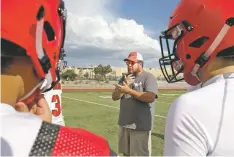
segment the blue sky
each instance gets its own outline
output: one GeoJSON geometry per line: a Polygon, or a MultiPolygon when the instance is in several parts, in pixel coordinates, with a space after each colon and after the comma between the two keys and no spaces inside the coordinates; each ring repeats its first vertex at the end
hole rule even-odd
{"type": "Polygon", "coordinates": [[[158,41],[158,37],[161,31],[166,28],[170,14],[176,6],[180,0],[65,0],[68,11],[68,18],[66,44],[65,48],[67,53],[66,61],[68,61],[68,65],[77,66],[83,66],[103,64],[105,65],[109,64],[116,67],[121,67],[125,66],[123,59],[128,56],[129,52],[134,51],[138,51],[144,56],[146,67],[158,67],[158,59],[160,56],[160,47],[158,41]]]}
{"type": "MultiPolygon", "coordinates": [[[[121,17],[128,18],[132,18],[138,23],[143,24],[146,28],[151,30],[157,32],[157,33],[166,28],[168,21],[167,21],[171,13],[180,0],[119,0],[121,1],[120,5],[121,4],[117,10],[120,13],[121,17]]],[[[158,34],[154,34],[153,38],[158,38],[158,34]]]]}

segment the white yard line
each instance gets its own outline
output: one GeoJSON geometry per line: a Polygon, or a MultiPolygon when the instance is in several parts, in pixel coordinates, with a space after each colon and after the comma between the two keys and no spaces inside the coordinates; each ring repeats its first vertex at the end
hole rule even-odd
{"type": "Polygon", "coordinates": [[[62,98],[64,98],[77,101],[84,102],[91,104],[93,104],[106,107],[118,109],[120,108],[108,105],[97,103],[89,101],[79,99],[75,98],[73,98],[62,96],[62,98]]]}
{"type": "MultiPolygon", "coordinates": [[[[64,96],[61,97],[64,98],[77,101],[84,102],[91,104],[95,104],[96,105],[110,108],[114,108],[119,110],[119,108],[117,107],[112,106],[104,104],[102,104],[94,102],[83,100],[75,98],[68,97],[64,96]]],[[[165,116],[155,115],[153,116],[163,118],[165,119],[166,117],[165,116]]]]}
{"type": "Polygon", "coordinates": [[[113,97],[111,96],[98,96],[101,98],[107,99],[111,99],[113,97]]]}

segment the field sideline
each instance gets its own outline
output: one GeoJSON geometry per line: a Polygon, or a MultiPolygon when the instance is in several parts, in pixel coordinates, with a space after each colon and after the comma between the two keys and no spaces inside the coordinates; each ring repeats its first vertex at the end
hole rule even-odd
{"type": "MultiPolygon", "coordinates": [[[[63,109],[63,113],[65,120],[66,126],[75,127],[81,127],[89,130],[106,138],[108,141],[112,149],[117,152],[118,125],[117,125],[119,109],[119,101],[112,101],[111,96],[111,91],[107,90],[89,91],[91,90],[82,91],[72,89],[74,90],[63,90],[62,99],[63,109]]],[[[161,156],[163,152],[164,135],[165,119],[169,108],[174,99],[184,92],[183,90],[159,90],[159,97],[156,102],[155,116],[154,127],[152,133],[152,156],[161,156]]]]}

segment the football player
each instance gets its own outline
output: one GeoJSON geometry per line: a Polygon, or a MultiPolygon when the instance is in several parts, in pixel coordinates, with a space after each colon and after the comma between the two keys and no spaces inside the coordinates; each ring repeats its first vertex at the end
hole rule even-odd
{"type": "Polygon", "coordinates": [[[162,53],[162,57],[159,62],[167,82],[171,83],[180,81],[179,74],[183,73],[184,79],[188,84],[194,87],[174,101],[170,108],[167,116],[165,132],[164,155],[169,156],[234,156],[234,146],[233,148],[234,138],[232,135],[234,131],[234,125],[231,123],[234,118],[234,25],[234,0],[181,0],[181,1],[170,16],[168,28],[160,38],[162,53]],[[170,41],[172,41],[174,46],[170,49],[170,41]],[[162,43],[165,38],[166,44],[162,43]],[[166,51],[163,45],[166,45],[166,51]]]}
{"type": "Polygon", "coordinates": [[[58,62],[64,45],[66,18],[66,12],[63,0],[1,0],[1,64],[1,100],[0,109],[1,129],[0,133],[1,147],[1,156],[107,156],[114,155],[108,145],[107,141],[103,138],[88,131],[80,128],[70,128],[55,124],[51,124],[51,112],[42,94],[43,93],[50,90],[56,86],[59,81],[58,62]],[[28,113],[17,112],[16,109],[19,111],[24,111],[28,113]]]}

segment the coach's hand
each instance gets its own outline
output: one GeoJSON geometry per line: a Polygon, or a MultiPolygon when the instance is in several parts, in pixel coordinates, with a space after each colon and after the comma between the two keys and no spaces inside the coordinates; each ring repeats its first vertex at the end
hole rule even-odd
{"type": "Polygon", "coordinates": [[[131,90],[128,85],[124,82],[123,81],[123,85],[115,84],[117,90],[118,90],[123,93],[128,94],[129,94],[131,90]]]}
{"type": "Polygon", "coordinates": [[[132,84],[135,80],[135,76],[134,78],[133,74],[128,75],[127,78],[125,74],[124,78],[124,81],[128,86],[132,84]]]}
{"type": "Polygon", "coordinates": [[[39,97],[36,101],[36,103],[35,103],[29,108],[26,104],[22,102],[18,102],[16,103],[16,107],[15,107],[18,112],[30,112],[34,114],[39,116],[43,120],[50,123],[52,122],[52,115],[51,111],[47,102],[43,96],[39,97]]]}

